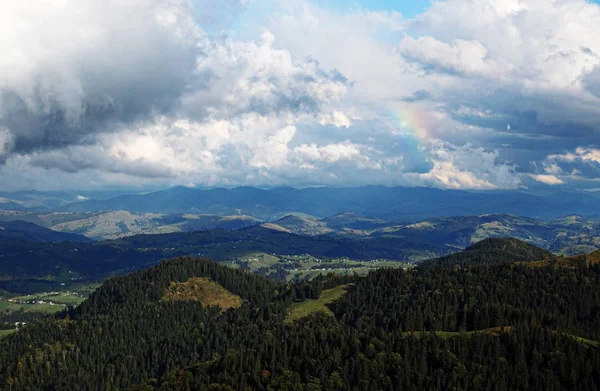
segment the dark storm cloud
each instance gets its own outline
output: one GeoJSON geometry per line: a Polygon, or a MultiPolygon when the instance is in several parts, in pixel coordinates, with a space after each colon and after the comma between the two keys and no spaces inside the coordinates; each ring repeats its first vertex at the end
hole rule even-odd
{"type": "MultiPolygon", "coordinates": [[[[182,93],[193,78],[197,56],[202,53],[198,43],[202,35],[187,15],[190,5],[184,1],[168,3],[162,0],[154,0],[149,2],[109,4],[98,0],[71,7],[42,9],[39,13],[48,12],[45,16],[30,16],[26,28],[15,29],[15,36],[4,40],[0,47],[5,52],[19,52],[21,62],[7,62],[0,65],[3,72],[0,76],[0,127],[9,130],[12,140],[11,152],[22,154],[38,150],[47,150],[92,141],[89,136],[97,132],[121,131],[122,126],[146,121],[155,115],[165,114],[173,109],[182,93]]],[[[23,13],[35,6],[22,4],[23,13]]]]}
{"type": "Polygon", "coordinates": [[[144,178],[167,178],[175,175],[170,168],[163,165],[157,164],[140,159],[129,160],[121,159],[115,156],[107,155],[102,149],[95,147],[77,146],[73,146],[64,149],[42,152],[37,153],[31,156],[30,165],[34,167],[48,168],[52,168],[71,174],[90,169],[100,169],[107,172],[114,173],[121,173],[144,178]]]}
{"type": "Polygon", "coordinates": [[[589,92],[596,96],[600,98],[600,66],[596,66],[593,71],[589,73],[584,77],[583,81],[584,85],[589,92]]]}

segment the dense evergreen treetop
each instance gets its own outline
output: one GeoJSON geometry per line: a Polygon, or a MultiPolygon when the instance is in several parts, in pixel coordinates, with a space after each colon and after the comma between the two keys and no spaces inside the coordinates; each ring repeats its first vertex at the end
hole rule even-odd
{"type": "MultiPolygon", "coordinates": [[[[316,257],[333,258],[345,257],[356,260],[388,259],[401,261],[406,260],[415,252],[426,251],[431,254],[447,254],[451,249],[446,246],[395,238],[376,238],[369,240],[356,240],[328,237],[310,237],[275,231],[261,227],[253,227],[248,229],[232,230],[217,229],[204,231],[149,235],[140,235],[114,240],[91,243],[79,243],[65,242],[57,243],[27,242],[20,240],[0,240],[0,275],[4,280],[15,279],[42,279],[50,275],[55,275],[61,271],[69,271],[84,280],[96,280],[145,268],[156,264],[166,258],[210,253],[215,255],[215,260],[231,259],[232,255],[243,255],[249,252],[263,252],[271,254],[294,255],[310,254],[316,257]]],[[[0,289],[4,289],[0,281],[0,289]]]]}
{"type": "MultiPolygon", "coordinates": [[[[424,267],[411,270],[380,270],[363,277],[327,275],[302,284],[280,284],[241,270],[230,269],[205,259],[185,257],[163,262],[155,267],[107,280],[85,303],[54,318],[47,318],[27,326],[0,341],[0,377],[8,389],[39,390],[133,389],[138,390],[395,390],[399,389],[450,390],[575,389],[597,391],[600,387],[600,265],[583,261],[574,267],[558,267],[554,264],[533,267],[529,264],[494,261],[456,267],[424,267]],[[241,307],[223,311],[194,300],[166,301],[163,293],[194,277],[205,278],[243,299],[241,307]],[[291,323],[284,322],[291,306],[301,303],[309,308],[322,291],[343,284],[349,287],[347,293],[329,305],[329,314],[318,311],[291,323]]],[[[483,250],[486,255],[505,250],[512,260],[537,259],[542,253],[515,241],[488,241],[467,251],[483,250]]]]}
{"type": "Polygon", "coordinates": [[[555,258],[554,254],[523,241],[512,238],[487,238],[468,247],[463,251],[423,262],[421,265],[425,267],[430,266],[463,266],[479,264],[486,265],[514,262],[521,262],[545,260],[555,258]]]}

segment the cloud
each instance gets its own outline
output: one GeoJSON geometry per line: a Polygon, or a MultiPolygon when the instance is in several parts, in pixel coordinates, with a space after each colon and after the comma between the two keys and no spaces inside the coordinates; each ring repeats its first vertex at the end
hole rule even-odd
{"type": "Polygon", "coordinates": [[[194,22],[192,4],[186,0],[156,0],[109,2],[97,0],[83,2],[70,0],[55,0],[38,3],[10,0],[0,3],[0,53],[0,124],[10,132],[14,141],[13,152],[24,153],[86,142],[89,135],[95,132],[118,131],[122,124],[146,120],[153,112],[165,112],[171,109],[192,78],[197,58],[201,51],[203,33],[194,22]]]}
{"type": "MultiPolygon", "coordinates": [[[[262,115],[317,114],[327,105],[337,101],[347,93],[351,83],[336,70],[325,71],[316,60],[310,58],[295,60],[287,50],[274,49],[275,36],[270,31],[264,31],[258,42],[241,42],[228,39],[212,42],[205,55],[198,60],[196,72],[204,81],[204,88],[196,89],[182,96],[182,109],[185,114],[195,119],[209,118],[214,119],[228,119],[245,113],[254,112],[262,115]]],[[[343,118],[343,113],[337,113],[338,118],[343,118]]]]}
{"type": "Polygon", "coordinates": [[[433,167],[429,172],[413,176],[413,180],[423,182],[430,186],[458,189],[466,188],[483,190],[498,189],[513,189],[519,187],[521,181],[515,166],[507,162],[498,162],[499,156],[498,151],[487,151],[482,148],[476,148],[470,145],[455,147],[440,142],[431,152],[433,167]]]}
{"type": "MultiPolygon", "coordinates": [[[[29,160],[29,164],[34,167],[49,168],[54,168],[67,173],[74,173],[90,169],[99,169],[108,172],[119,173],[148,178],[159,178],[172,176],[174,175],[171,167],[153,162],[148,160],[143,157],[133,157],[118,155],[98,146],[71,146],[64,149],[39,152],[30,155],[29,160]]],[[[145,149],[148,145],[140,147],[145,149]]]]}
{"type": "Polygon", "coordinates": [[[400,43],[399,48],[404,57],[408,60],[420,64],[423,70],[430,72],[437,72],[455,74],[465,76],[471,75],[476,76],[491,76],[503,71],[499,64],[487,58],[488,54],[486,47],[476,40],[469,41],[461,39],[454,40],[450,43],[442,42],[429,36],[415,38],[408,36],[400,43]]]}
{"type": "Polygon", "coordinates": [[[541,165],[543,169],[544,174],[558,175],[563,182],[567,180],[597,180],[600,176],[600,149],[585,147],[578,147],[575,150],[558,154],[548,155],[541,165]]]}
{"type": "Polygon", "coordinates": [[[532,178],[541,183],[543,183],[549,185],[559,185],[564,184],[564,181],[554,175],[531,175],[532,178]]]}
{"type": "Polygon", "coordinates": [[[141,0],[120,2],[57,0],[35,3],[11,0],[0,3],[0,160],[0,181],[16,188],[57,185],[45,180],[50,172],[70,187],[90,187],[123,181],[133,185],[157,184],[260,185],[339,185],[380,184],[482,189],[503,189],[538,183],[567,186],[600,177],[600,111],[600,79],[599,6],[583,0],[457,0],[437,1],[413,20],[393,11],[374,12],[355,6],[337,11],[310,0],[248,2],[244,0],[141,0]]]}
{"type": "Polygon", "coordinates": [[[337,127],[345,127],[347,128],[351,126],[352,122],[344,113],[340,111],[335,110],[328,113],[321,114],[318,118],[320,125],[333,125],[337,127]]]}
{"type": "MultiPolygon", "coordinates": [[[[4,4],[3,15],[11,17],[10,25],[6,19],[4,28],[17,30],[0,44],[0,49],[10,54],[0,61],[0,138],[0,160],[21,154],[32,172],[37,167],[73,174],[90,170],[150,179],[191,177],[199,181],[213,180],[216,175],[243,183],[244,177],[226,171],[249,167],[253,169],[276,169],[289,141],[282,134],[294,135],[294,124],[300,121],[347,127],[351,123],[342,111],[329,107],[347,93],[351,83],[336,70],[325,71],[314,58],[294,59],[287,50],[273,49],[275,37],[265,30],[259,41],[235,41],[226,37],[208,38],[196,23],[192,4],[184,0],[145,0],[115,4],[94,1],[83,4],[50,2],[46,4],[47,15],[43,19],[33,12],[33,6],[20,3],[4,4]],[[22,30],[17,29],[20,20],[29,22],[22,30]]],[[[245,2],[231,2],[231,7],[243,7],[245,2]]]]}
{"type": "MultiPolygon", "coordinates": [[[[542,0],[525,1],[475,0],[435,1],[428,10],[412,20],[396,19],[390,14],[382,14],[391,20],[400,36],[396,45],[377,39],[381,31],[369,25],[370,13],[360,9],[338,14],[322,9],[309,2],[297,2],[303,6],[283,7],[283,17],[275,19],[271,28],[292,53],[302,55],[312,54],[323,63],[338,69],[356,83],[348,100],[363,110],[399,101],[407,102],[418,108],[420,122],[429,122],[425,129],[430,137],[458,147],[470,144],[498,154],[497,164],[512,160],[517,175],[531,173],[530,161],[534,159],[541,164],[548,155],[556,154],[567,148],[575,149],[585,144],[600,145],[598,126],[600,120],[598,87],[600,79],[600,45],[594,38],[600,31],[597,22],[600,16],[600,6],[581,0],[550,2],[542,0]],[[328,40],[318,40],[317,36],[327,36],[328,40]],[[511,130],[506,132],[509,123],[511,130]]],[[[379,127],[386,121],[386,113],[379,112],[379,127]]],[[[395,112],[404,118],[406,112],[395,112]]],[[[430,141],[420,140],[424,146],[430,141]]]]}
{"type": "MultiPolygon", "coordinates": [[[[600,116],[593,108],[600,103],[597,96],[589,93],[596,84],[593,71],[600,63],[600,45],[591,37],[600,32],[597,21],[600,16],[600,6],[581,0],[550,2],[546,1],[451,0],[434,3],[427,12],[408,23],[408,29],[419,35],[416,39],[408,35],[400,44],[400,50],[406,58],[419,64],[420,69],[431,74],[428,78],[438,78],[445,73],[452,77],[438,93],[448,106],[458,104],[480,111],[491,110],[497,114],[509,118],[512,127],[522,132],[557,135],[562,137],[592,135],[600,116]],[[578,128],[576,132],[567,132],[567,128],[578,128]],[[534,113],[535,117],[521,115],[528,112],[534,113]]],[[[474,117],[473,121],[484,125],[491,124],[499,131],[498,125],[474,117]]]]}
{"type": "Polygon", "coordinates": [[[12,133],[6,128],[0,127],[0,164],[4,163],[8,155],[12,150],[14,146],[14,141],[12,133]]]}

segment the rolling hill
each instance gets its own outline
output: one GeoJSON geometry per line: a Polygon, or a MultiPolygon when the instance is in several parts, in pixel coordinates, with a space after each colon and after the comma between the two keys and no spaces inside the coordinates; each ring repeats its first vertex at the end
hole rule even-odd
{"type": "Polygon", "coordinates": [[[386,236],[407,239],[422,240],[426,238],[432,242],[463,248],[489,237],[511,237],[520,239],[550,251],[567,255],[589,252],[600,247],[600,221],[579,216],[569,216],[553,220],[541,220],[513,215],[491,214],[492,215],[464,216],[430,219],[411,224],[391,225],[369,233],[370,237],[386,236]]]}
{"type": "MultiPolygon", "coordinates": [[[[297,235],[255,226],[238,230],[219,229],[191,232],[148,235],[136,235],[114,240],[90,243],[63,242],[59,243],[27,242],[19,240],[0,241],[0,269],[4,282],[0,281],[0,289],[13,290],[17,288],[13,280],[41,280],[55,282],[64,282],[98,280],[112,275],[125,273],[152,265],[166,258],[185,255],[206,256],[218,261],[228,261],[245,259],[254,254],[275,254],[296,257],[309,255],[323,259],[344,258],[359,261],[370,261],[380,259],[403,262],[420,260],[449,253],[452,249],[442,245],[391,238],[376,238],[369,240],[354,240],[320,236],[314,237],[297,235]]],[[[284,276],[296,263],[280,261],[274,258],[284,276]]],[[[49,231],[59,236],[64,234],[49,231]]]]}
{"type": "Polygon", "coordinates": [[[438,258],[425,261],[420,264],[421,267],[429,267],[433,266],[452,267],[458,266],[463,267],[477,265],[489,265],[509,263],[526,262],[548,260],[554,259],[555,255],[547,251],[530,244],[514,238],[488,238],[468,247],[463,251],[451,254],[438,258]]]}
{"type": "Polygon", "coordinates": [[[113,239],[140,234],[153,234],[187,232],[220,228],[227,229],[241,229],[261,224],[265,228],[311,236],[325,235],[345,239],[397,238],[404,241],[427,242],[462,249],[487,237],[515,237],[558,254],[571,255],[590,252],[600,248],[600,220],[576,215],[567,216],[552,220],[542,220],[508,214],[489,214],[470,216],[441,217],[413,222],[400,223],[348,212],[325,218],[319,218],[303,214],[292,214],[273,221],[263,222],[252,216],[240,214],[230,215],[132,213],[127,211],[91,212],[43,212],[9,211],[0,211],[0,221],[27,221],[60,232],[80,234],[98,240],[113,239]]]}
{"type": "Polygon", "coordinates": [[[105,212],[33,212],[0,210],[0,221],[11,221],[20,220],[30,222],[59,232],[80,234],[96,240],[114,239],[139,234],[153,234],[196,231],[219,228],[228,229],[237,229],[256,225],[261,222],[251,216],[241,215],[226,216],[181,214],[167,215],[147,213],[132,213],[124,210],[105,212]]]}
{"type": "Polygon", "coordinates": [[[392,223],[382,219],[369,217],[350,212],[347,212],[321,219],[330,229],[340,231],[348,230],[357,231],[375,231],[391,225],[392,223]]]}
{"type": "Polygon", "coordinates": [[[271,222],[262,224],[262,227],[275,230],[302,235],[314,236],[328,234],[335,231],[328,227],[327,223],[316,218],[304,217],[293,215],[288,215],[281,219],[271,222]]]}
{"type": "Polygon", "coordinates": [[[89,191],[83,190],[61,191],[48,191],[26,190],[10,192],[0,191],[0,209],[28,210],[29,211],[54,211],[58,208],[72,203],[90,199],[101,200],[107,200],[125,194],[136,194],[141,191],[122,189],[120,190],[105,190],[89,191]],[[11,204],[13,208],[6,207],[6,204],[11,204]]]}
{"type": "Polygon", "coordinates": [[[569,216],[547,221],[514,215],[496,214],[435,218],[412,223],[404,223],[400,224],[362,216],[351,213],[345,213],[330,218],[318,219],[304,216],[300,217],[291,216],[275,222],[263,224],[263,227],[307,235],[328,235],[333,237],[359,239],[394,238],[410,241],[427,242],[463,249],[486,238],[514,237],[550,251],[567,255],[578,254],[592,251],[600,247],[600,221],[579,216],[569,216]]]}
{"type": "Polygon", "coordinates": [[[0,241],[17,240],[32,242],[62,242],[85,243],[93,242],[93,240],[84,236],[71,233],[56,232],[56,231],[45,228],[32,223],[16,220],[18,221],[0,222],[0,241]]]}

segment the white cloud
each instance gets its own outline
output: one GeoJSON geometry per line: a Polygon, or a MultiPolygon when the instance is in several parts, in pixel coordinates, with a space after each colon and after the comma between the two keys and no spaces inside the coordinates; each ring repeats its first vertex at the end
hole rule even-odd
{"type": "Polygon", "coordinates": [[[360,148],[358,145],[351,143],[348,139],[345,142],[320,146],[320,147],[315,144],[308,145],[304,144],[298,147],[294,148],[294,152],[300,159],[316,162],[320,161],[323,162],[332,163],[344,160],[353,161],[359,163],[361,156],[360,148]]]}
{"type": "Polygon", "coordinates": [[[589,180],[596,181],[600,176],[600,149],[585,147],[578,147],[571,151],[547,156],[542,162],[543,173],[549,176],[554,176],[558,175],[563,182],[567,180],[577,180],[584,181],[589,180]]]}
{"type": "Polygon", "coordinates": [[[488,189],[513,189],[518,187],[521,182],[519,176],[515,171],[516,167],[510,164],[497,162],[499,155],[497,151],[487,151],[482,148],[475,148],[467,144],[461,147],[454,147],[440,143],[431,151],[431,159],[434,165],[430,172],[412,176],[413,180],[422,181],[431,186],[459,189],[466,188],[483,190],[488,189]]]}
{"type": "Polygon", "coordinates": [[[259,42],[241,42],[228,39],[212,43],[205,56],[199,58],[196,72],[204,81],[206,88],[196,90],[182,97],[184,109],[191,117],[198,117],[198,113],[212,118],[227,119],[249,112],[256,112],[262,115],[278,114],[285,115],[299,113],[318,113],[322,106],[339,101],[348,91],[348,82],[342,75],[334,71],[325,72],[316,61],[308,59],[294,60],[289,51],[275,49],[273,45],[275,38],[271,32],[264,31],[259,42]]]}
{"type": "Polygon", "coordinates": [[[539,174],[541,175],[531,175],[532,178],[539,182],[549,185],[559,185],[564,184],[564,181],[554,175],[550,175],[546,174],[545,175],[539,174]]]}
{"type": "Polygon", "coordinates": [[[400,52],[409,60],[415,61],[423,65],[426,70],[430,72],[443,72],[455,73],[466,76],[470,75],[479,76],[496,76],[503,71],[498,64],[488,58],[488,50],[479,42],[475,40],[468,41],[461,39],[454,40],[450,43],[443,42],[429,36],[414,38],[407,35],[400,44],[400,52]]]}
{"type": "MultiPolygon", "coordinates": [[[[455,70],[460,80],[447,93],[463,95],[463,99],[475,100],[476,96],[466,96],[457,89],[466,82],[479,82],[470,93],[479,95],[484,100],[480,104],[496,105],[489,108],[498,112],[536,110],[539,121],[548,124],[560,124],[585,110],[592,114],[589,105],[600,103],[597,98],[591,95],[582,81],[600,62],[600,43],[592,37],[600,33],[597,21],[600,17],[600,6],[581,0],[559,1],[533,0],[529,1],[513,0],[451,0],[440,2],[435,2],[427,12],[408,24],[419,35],[417,39],[407,37],[400,46],[408,57],[421,63],[424,70],[435,66],[441,71],[455,70]],[[488,99],[499,93],[508,96],[512,95],[520,99],[493,102],[488,99]],[[481,80],[463,78],[469,74],[487,78],[485,85],[481,80]],[[549,96],[560,104],[548,104],[549,96]]],[[[591,119],[582,117],[577,120],[587,124],[592,124],[591,119]]],[[[534,131],[543,133],[544,129],[540,127],[534,131]]],[[[593,122],[600,118],[596,113],[593,122]]]]}
{"type": "Polygon", "coordinates": [[[393,45],[387,42],[382,42],[377,38],[383,35],[397,36],[403,28],[403,18],[398,12],[375,12],[359,9],[353,9],[348,12],[337,14],[319,7],[316,3],[299,0],[273,3],[276,15],[272,18],[269,28],[277,37],[276,46],[287,48],[293,55],[303,58],[307,57],[316,58],[326,69],[337,68],[342,74],[355,83],[350,94],[352,99],[362,103],[401,97],[409,94],[410,90],[417,87],[417,83],[406,84],[411,81],[404,76],[405,67],[403,59],[398,56],[393,45]]]}
{"type": "Polygon", "coordinates": [[[352,123],[350,119],[342,112],[337,110],[334,110],[328,113],[323,113],[319,116],[318,120],[321,125],[333,125],[337,127],[346,127],[346,128],[350,127],[352,123]]]}
{"type": "Polygon", "coordinates": [[[552,155],[548,156],[548,160],[553,161],[574,162],[578,160],[585,162],[593,162],[600,163],[600,149],[589,148],[579,147],[573,152],[569,152],[564,154],[560,154],[552,155]]]}

